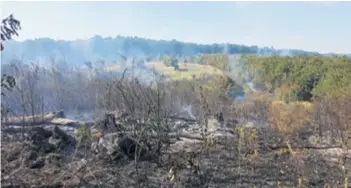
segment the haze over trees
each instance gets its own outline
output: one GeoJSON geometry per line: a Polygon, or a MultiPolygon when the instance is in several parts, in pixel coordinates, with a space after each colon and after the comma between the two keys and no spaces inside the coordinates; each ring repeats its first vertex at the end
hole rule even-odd
{"type": "Polygon", "coordinates": [[[62,40],[57,41],[47,38],[43,38],[32,40],[27,40],[22,42],[12,41],[6,42],[7,48],[3,53],[3,61],[7,62],[14,58],[20,59],[25,62],[30,61],[38,61],[41,65],[45,65],[49,58],[63,59],[67,62],[68,66],[79,66],[88,61],[96,62],[94,61],[104,60],[110,63],[117,60],[121,60],[120,53],[129,58],[132,57],[149,61],[154,60],[162,60],[164,56],[181,57],[194,56],[202,54],[214,54],[218,53],[235,54],[247,54],[270,55],[319,55],[315,52],[308,52],[301,50],[288,49],[284,50],[265,47],[239,45],[235,44],[217,44],[207,45],[191,43],[186,43],[175,40],[170,41],[162,40],[155,40],[136,37],[125,37],[121,36],[104,38],[100,36],[95,36],[87,40],[62,41],[62,40]]]}

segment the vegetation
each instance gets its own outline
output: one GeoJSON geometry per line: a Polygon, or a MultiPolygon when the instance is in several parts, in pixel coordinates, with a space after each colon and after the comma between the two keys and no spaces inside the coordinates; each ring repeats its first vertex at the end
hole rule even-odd
{"type": "Polygon", "coordinates": [[[4,49],[3,44],[6,40],[11,40],[14,35],[18,36],[17,30],[21,29],[20,22],[13,17],[13,15],[10,15],[10,16],[2,20],[1,25],[1,35],[0,33],[1,39],[0,49],[1,51],[4,49]]]}
{"type": "Polygon", "coordinates": [[[311,114],[313,111],[312,105],[309,103],[303,102],[305,103],[298,102],[290,104],[288,104],[282,101],[273,101],[272,104],[269,109],[269,121],[271,125],[272,128],[278,132],[286,134],[286,133],[290,133],[295,132],[302,127],[306,125],[310,125],[312,120],[311,118],[311,114]]]}
{"type": "MultiPolygon", "coordinates": [[[[1,35],[0,33],[1,40],[0,47],[0,51],[3,51],[4,48],[3,43],[4,42],[8,40],[11,40],[14,35],[18,36],[17,30],[21,29],[20,22],[13,17],[13,15],[10,15],[10,16],[2,20],[1,25],[1,35]]],[[[6,89],[11,91],[11,90],[16,84],[15,80],[12,76],[4,74],[3,74],[1,78],[1,90],[6,89]]],[[[1,95],[4,95],[3,91],[1,91],[1,95]]]]}
{"type": "Polygon", "coordinates": [[[217,68],[222,71],[230,71],[229,62],[229,55],[227,54],[204,54],[206,55],[202,55],[198,58],[197,63],[205,65],[210,65],[217,68]]]}
{"type": "Polygon", "coordinates": [[[165,64],[167,67],[171,67],[170,66],[174,68],[174,70],[179,70],[178,59],[173,57],[167,56],[166,55],[163,59],[164,66],[165,64]]]}
{"type": "Polygon", "coordinates": [[[195,64],[193,63],[187,63],[189,64],[179,62],[178,64],[179,68],[180,69],[176,70],[172,67],[167,66],[163,63],[159,62],[149,62],[151,63],[146,63],[146,66],[153,68],[158,72],[168,77],[172,80],[191,80],[205,74],[212,75],[224,75],[226,74],[222,71],[214,67],[206,65],[195,64]]]}
{"type": "Polygon", "coordinates": [[[229,68],[228,63],[228,55],[214,54],[216,55],[210,55],[200,56],[201,64],[189,63],[177,63],[177,69],[170,68],[166,65],[171,63],[172,58],[166,56],[166,61],[163,62],[163,64],[155,62],[153,63],[147,63],[147,66],[152,67],[158,72],[168,77],[173,81],[190,81],[194,84],[186,86],[189,87],[197,87],[202,86],[202,88],[205,92],[216,93],[215,95],[218,97],[225,98],[232,97],[238,95],[243,94],[243,87],[242,87],[228,76],[225,71],[228,71],[229,68]]]}
{"type": "Polygon", "coordinates": [[[250,55],[244,57],[247,63],[246,67],[254,79],[254,83],[264,83],[267,92],[276,93],[282,100],[287,101],[297,100],[310,101],[314,98],[319,97],[324,97],[343,98],[350,95],[351,83],[351,59],[344,56],[327,57],[311,56],[281,57],[282,56],[262,57],[250,55]]]}
{"type": "Polygon", "coordinates": [[[77,131],[77,137],[79,141],[84,141],[82,140],[90,139],[92,137],[92,133],[90,128],[88,128],[86,124],[82,124],[84,125],[81,125],[79,129],[77,131]]]}
{"type": "MultiPolygon", "coordinates": [[[[17,30],[21,29],[20,22],[13,17],[13,15],[10,15],[10,16],[2,20],[0,28],[1,28],[1,32],[0,36],[1,40],[0,45],[0,51],[2,52],[4,49],[3,42],[8,41],[6,40],[11,40],[13,36],[14,35],[18,36],[17,30]]],[[[4,90],[12,91],[12,90],[16,85],[16,81],[14,77],[10,75],[4,74],[1,77],[1,96],[5,96],[4,90]]],[[[9,109],[5,107],[4,106],[2,102],[1,105],[1,121],[2,121],[6,118],[9,111],[9,109]]]]}

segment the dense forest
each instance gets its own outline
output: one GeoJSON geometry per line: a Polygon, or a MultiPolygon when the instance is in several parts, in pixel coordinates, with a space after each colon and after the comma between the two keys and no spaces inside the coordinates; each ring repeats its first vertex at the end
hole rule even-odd
{"type": "Polygon", "coordinates": [[[250,75],[255,83],[261,86],[261,89],[271,92],[277,92],[282,100],[290,101],[291,100],[300,100],[309,101],[316,97],[331,97],[342,98],[350,95],[351,87],[351,59],[345,56],[324,57],[318,56],[306,56],[284,57],[279,56],[263,57],[248,55],[242,57],[245,59],[244,63],[250,75]]]}

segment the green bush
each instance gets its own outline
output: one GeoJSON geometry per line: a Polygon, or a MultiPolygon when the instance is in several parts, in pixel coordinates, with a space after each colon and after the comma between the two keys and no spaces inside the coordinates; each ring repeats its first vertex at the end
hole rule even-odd
{"type": "Polygon", "coordinates": [[[78,140],[82,141],[83,140],[89,139],[93,136],[92,135],[90,128],[84,123],[85,124],[82,124],[80,128],[78,128],[77,132],[77,136],[78,140]]]}

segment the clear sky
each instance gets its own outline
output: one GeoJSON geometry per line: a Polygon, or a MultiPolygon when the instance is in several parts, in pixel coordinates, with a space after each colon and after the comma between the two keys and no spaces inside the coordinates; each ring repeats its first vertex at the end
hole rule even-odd
{"type": "Polygon", "coordinates": [[[351,53],[351,2],[1,2],[1,16],[4,17],[11,13],[20,20],[23,28],[17,40],[32,39],[42,37],[49,37],[55,39],[85,39],[97,35],[114,37],[118,35],[127,36],[136,36],[154,39],[176,39],[180,41],[202,43],[206,44],[213,43],[231,43],[264,46],[279,48],[291,48],[322,52],[351,53]]]}

